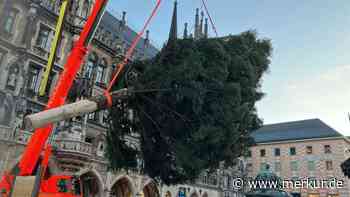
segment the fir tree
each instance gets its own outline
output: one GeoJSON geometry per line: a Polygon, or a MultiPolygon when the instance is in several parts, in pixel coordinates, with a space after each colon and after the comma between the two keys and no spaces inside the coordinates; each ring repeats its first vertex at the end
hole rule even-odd
{"type": "Polygon", "coordinates": [[[158,56],[151,60],[135,63],[129,66],[141,73],[135,81],[126,83],[129,87],[136,90],[134,96],[124,101],[110,111],[111,119],[111,126],[108,132],[107,156],[113,169],[136,167],[136,158],[141,157],[143,162],[142,171],[151,177],[162,180],[164,184],[176,184],[194,180],[204,170],[217,169],[222,161],[227,166],[231,166],[236,158],[242,155],[253,142],[250,132],[258,128],[262,123],[257,114],[255,103],[263,97],[260,87],[263,74],[268,70],[272,49],[270,41],[266,39],[258,39],[255,32],[249,31],[241,34],[219,38],[195,40],[191,39],[176,40],[173,46],[164,48],[158,56]],[[140,151],[126,145],[125,136],[133,132],[140,134],[140,151]],[[129,108],[134,110],[134,117],[132,121],[128,117],[129,108]],[[151,90],[149,89],[159,90],[151,92],[136,92],[140,90],[151,90]]]}

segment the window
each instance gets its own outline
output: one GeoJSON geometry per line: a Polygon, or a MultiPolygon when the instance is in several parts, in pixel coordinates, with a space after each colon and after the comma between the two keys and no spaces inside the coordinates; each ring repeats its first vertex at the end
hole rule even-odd
{"type": "Polygon", "coordinates": [[[331,161],[326,161],[326,170],[331,171],[329,170],[333,170],[333,162],[331,161]]]}
{"type": "Polygon", "coordinates": [[[107,64],[105,59],[103,59],[99,65],[98,64],[96,75],[96,82],[99,83],[104,83],[104,79],[106,66],[107,64]]]}
{"type": "Polygon", "coordinates": [[[103,143],[100,143],[99,150],[99,151],[103,151],[104,149],[103,143]]]}
{"type": "Polygon", "coordinates": [[[329,154],[332,153],[331,148],[331,146],[330,145],[326,145],[325,144],[324,149],[325,154],[329,154]]]}
{"type": "Polygon", "coordinates": [[[210,184],[212,185],[216,185],[217,183],[217,179],[215,175],[211,175],[210,178],[210,184]]]}
{"type": "Polygon", "coordinates": [[[53,71],[52,70],[49,76],[47,84],[46,95],[49,96],[54,89],[58,79],[58,73],[57,73],[53,71]]]}
{"type": "Polygon", "coordinates": [[[260,155],[261,157],[265,157],[266,155],[266,150],[265,149],[261,149],[260,151],[260,155]]]}
{"type": "Polygon", "coordinates": [[[252,163],[248,163],[246,166],[246,169],[248,172],[252,172],[253,170],[253,164],[252,163]]]}
{"type": "Polygon", "coordinates": [[[306,197],[320,197],[320,194],[316,193],[312,194],[308,194],[308,196],[306,197]]]}
{"type": "Polygon", "coordinates": [[[113,76],[117,70],[118,67],[114,64],[112,64],[111,69],[110,75],[108,80],[110,80],[114,77],[113,76]]]}
{"type": "Polygon", "coordinates": [[[315,161],[308,161],[308,170],[311,171],[315,171],[316,167],[315,161]]]}
{"type": "Polygon", "coordinates": [[[30,64],[29,66],[28,75],[28,79],[27,88],[31,91],[35,93],[37,93],[39,89],[40,83],[39,74],[40,76],[40,67],[34,64],[30,64]]]}
{"type": "Polygon", "coordinates": [[[298,171],[298,162],[296,161],[291,161],[290,165],[291,169],[291,171],[298,171]]]}
{"type": "Polygon", "coordinates": [[[275,172],[280,172],[281,170],[281,163],[279,162],[275,162],[275,172]]]}
{"type": "Polygon", "coordinates": [[[103,112],[103,116],[102,120],[103,124],[107,125],[108,123],[108,117],[109,115],[107,110],[103,112]]]}
{"type": "Polygon", "coordinates": [[[4,29],[5,33],[10,34],[12,33],[14,28],[16,19],[17,17],[18,11],[15,9],[11,9],[11,11],[10,9],[6,15],[5,14],[4,29]]]}
{"type": "Polygon", "coordinates": [[[296,155],[296,148],[295,147],[291,147],[290,150],[290,155],[296,155]]]}
{"type": "Polygon", "coordinates": [[[83,4],[81,15],[82,18],[87,19],[89,15],[89,6],[90,8],[89,1],[87,0],[85,0],[83,4]]]}
{"type": "Polygon", "coordinates": [[[308,154],[312,154],[313,152],[313,147],[311,146],[307,146],[306,149],[306,153],[308,154]]]}
{"type": "Polygon", "coordinates": [[[261,163],[260,167],[260,171],[265,171],[269,170],[269,165],[266,163],[261,163]]]}
{"type": "Polygon", "coordinates": [[[208,183],[208,179],[207,175],[204,175],[203,178],[203,183],[206,184],[208,183]]]}
{"type": "Polygon", "coordinates": [[[93,138],[91,137],[86,137],[85,140],[86,143],[93,143],[93,138]]]}
{"type": "Polygon", "coordinates": [[[280,148],[275,148],[274,151],[274,155],[276,156],[280,156],[280,148]]]}
{"type": "Polygon", "coordinates": [[[7,164],[2,160],[0,160],[0,169],[1,171],[6,170],[5,167],[7,167],[3,164],[7,164]]]}
{"type": "Polygon", "coordinates": [[[106,39],[107,37],[106,43],[108,47],[113,47],[111,46],[112,44],[112,33],[109,31],[107,31],[106,34],[106,39]]]}
{"type": "Polygon", "coordinates": [[[327,197],[340,197],[340,195],[338,194],[327,194],[327,197]]]}
{"type": "Polygon", "coordinates": [[[2,67],[2,63],[5,56],[5,52],[4,52],[0,50],[0,69],[2,67]]]}
{"type": "Polygon", "coordinates": [[[63,56],[65,47],[65,37],[62,35],[59,43],[58,44],[56,55],[56,58],[61,58],[63,56]]]}
{"type": "Polygon", "coordinates": [[[96,119],[96,115],[93,111],[93,113],[91,113],[88,115],[88,119],[91,120],[95,120],[96,119]]]}
{"type": "Polygon", "coordinates": [[[104,142],[102,141],[100,141],[98,145],[97,151],[97,155],[102,157],[104,154],[104,142]]]}
{"type": "Polygon", "coordinates": [[[56,84],[55,84],[58,78],[58,74],[56,73],[57,72],[51,71],[49,75],[48,80],[46,85],[45,94],[44,96],[49,96],[50,94],[53,90],[56,84]]]}
{"type": "Polygon", "coordinates": [[[231,177],[229,176],[227,176],[227,187],[229,188],[231,185],[231,177]]]}
{"type": "Polygon", "coordinates": [[[36,43],[36,45],[42,49],[43,49],[48,52],[50,51],[51,43],[53,39],[54,35],[54,33],[50,28],[45,25],[41,24],[40,27],[38,37],[36,43]]]}
{"type": "Polygon", "coordinates": [[[89,55],[88,60],[85,66],[86,67],[85,70],[85,77],[87,78],[91,78],[93,73],[94,68],[97,64],[98,58],[97,60],[97,55],[95,53],[91,53],[93,54],[89,55]]]}

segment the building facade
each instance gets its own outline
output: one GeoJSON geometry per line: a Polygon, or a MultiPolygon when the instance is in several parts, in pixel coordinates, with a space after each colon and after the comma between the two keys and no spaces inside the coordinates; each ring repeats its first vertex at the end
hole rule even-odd
{"type": "Polygon", "coordinates": [[[321,180],[331,181],[335,179],[344,183],[340,188],[329,187],[324,187],[320,185],[302,187],[295,185],[297,187],[289,186],[284,189],[294,197],[345,197],[350,196],[349,178],[345,178],[340,166],[349,156],[348,154],[350,146],[349,140],[318,119],[308,120],[267,125],[256,131],[252,135],[256,142],[256,146],[252,147],[246,159],[246,167],[249,177],[254,178],[259,173],[269,168],[274,173],[286,181],[304,181],[306,185],[306,180],[315,181],[323,181],[321,180]]]}
{"type": "MultiPolygon", "coordinates": [[[[65,23],[54,66],[49,78],[48,87],[44,96],[38,94],[41,81],[47,62],[60,6],[60,1],[44,0],[1,0],[0,5],[0,107],[0,149],[5,151],[0,151],[0,170],[1,174],[12,167],[18,160],[33,132],[23,130],[23,117],[28,114],[43,110],[63,68],[68,55],[84,24],[92,8],[93,0],[79,0],[71,1],[65,23]]],[[[140,173],[140,170],[123,170],[116,172],[108,171],[107,162],[104,156],[107,125],[107,112],[94,113],[55,125],[54,131],[50,138],[50,142],[54,148],[54,154],[50,161],[50,172],[55,173],[78,174],[84,182],[86,196],[107,196],[130,197],[136,196],[155,197],[162,196],[173,197],[177,196],[182,197],[235,197],[227,185],[225,186],[223,181],[225,176],[233,176],[231,171],[223,170],[213,175],[203,174],[196,183],[187,185],[165,186],[140,173]]],[[[126,13],[119,19],[106,12],[97,31],[78,77],[72,90],[73,94],[69,99],[77,99],[103,93],[103,91],[110,79],[117,63],[121,61],[126,51],[137,34],[126,24],[126,13]]],[[[151,32],[147,31],[146,35],[137,46],[131,60],[151,58],[158,53],[158,49],[152,45],[149,38],[151,32]]],[[[131,145],[138,146],[138,135],[128,137],[131,145]]],[[[198,36],[204,36],[197,31],[198,36]]]]}

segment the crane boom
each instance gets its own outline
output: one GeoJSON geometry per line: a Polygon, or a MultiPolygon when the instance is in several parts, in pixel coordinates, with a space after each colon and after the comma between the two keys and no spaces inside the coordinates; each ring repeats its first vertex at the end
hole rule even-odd
{"type": "MultiPolygon", "coordinates": [[[[79,40],[75,44],[69,56],[65,65],[63,73],[62,73],[55,89],[49,99],[48,104],[45,109],[46,110],[54,108],[64,104],[65,101],[76,75],[79,70],[83,60],[87,52],[87,48],[101,19],[104,12],[104,9],[107,3],[107,0],[96,0],[96,1],[91,14],[88,19],[81,33],[79,40]]],[[[32,136],[28,144],[18,165],[18,175],[24,176],[25,175],[31,175],[38,161],[40,154],[44,147],[52,131],[53,124],[50,124],[43,128],[37,129],[32,136]]]]}
{"type": "MultiPolygon", "coordinates": [[[[25,117],[24,122],[25,128],[29,130],[39,128],[45,125],[55,123],[69,119],[79,116],[105,109],[109,107],[106,95],[98,95],[87,99],[81,100],[74,103],[68,104],[55,108],[29,115],[25,117]]],[[[124,98],[127,98],[128,94],[128,90],[126,88],[111,93],[110,96],[112,100],[112,103],[116,103],[116,100],[124,98]]]]}

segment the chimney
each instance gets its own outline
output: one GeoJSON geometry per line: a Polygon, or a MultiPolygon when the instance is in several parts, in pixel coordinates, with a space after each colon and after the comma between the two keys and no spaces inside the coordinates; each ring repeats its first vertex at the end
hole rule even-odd
{"type": "Polygon", "coordinates": [[[183,38],[186,39],[188,38],[188,23],[183,24],[185,25],[183,38]]]}
{"type": "Polygon", "coordinates": [[[204,35],[205,38],[208,38],[208,18],[206,18],[205,21],[204,35]]]}
{"type": "Polygon", "coordinates": [[[194,38],[197,38],[198,37],[199,25],[199,10],[197,7],[196,11],[195,20],[195,28],[194,32],[195,30],[194,34],[194,38]]]}

